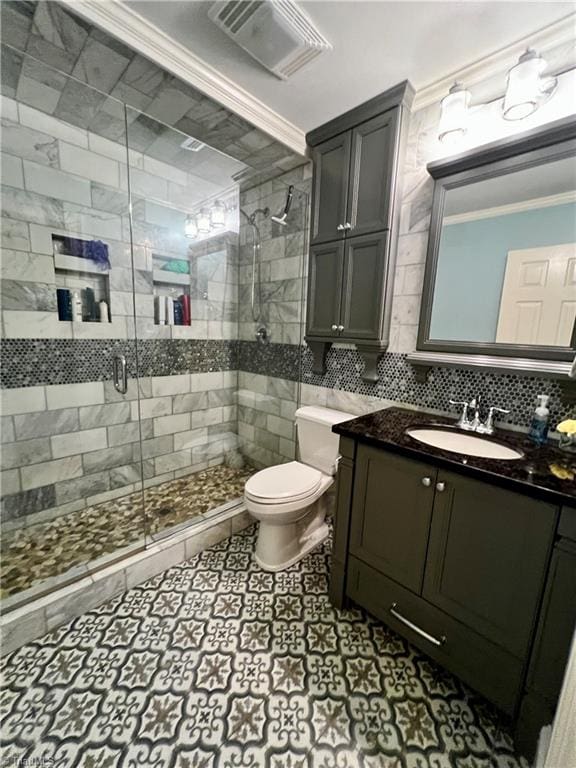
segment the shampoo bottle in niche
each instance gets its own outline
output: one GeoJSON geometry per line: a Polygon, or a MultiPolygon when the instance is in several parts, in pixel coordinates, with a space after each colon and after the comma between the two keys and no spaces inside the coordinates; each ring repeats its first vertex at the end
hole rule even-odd
{"type": "Polygon", "coordinates": [[[72,297],[72,320],[75,322],[82,322],[83,319],[82,302],[80,291],[74,291],[72,297]]]}
{"type": "Polygon", "coordinates": [[[534,412],[531,422],[529,436],[537,445],[544,445],[547,439],[549,424],[549,411],[548,406],[549,396],[545,394],[537,395],[538,404],[534,412]]]}

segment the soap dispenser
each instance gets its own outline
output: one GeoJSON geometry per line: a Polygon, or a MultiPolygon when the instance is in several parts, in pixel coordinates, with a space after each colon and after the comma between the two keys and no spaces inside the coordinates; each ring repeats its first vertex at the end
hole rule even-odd
{"type": "Polygon", "coordinates": [[[549,396],[545,394],[537,395],[538,404],[534,412],[530,427],[529,435],[533,442],[540,446],[545,444],[548,436],[549,420],[549,410],[547,406],[549,401],[549,396]]]}

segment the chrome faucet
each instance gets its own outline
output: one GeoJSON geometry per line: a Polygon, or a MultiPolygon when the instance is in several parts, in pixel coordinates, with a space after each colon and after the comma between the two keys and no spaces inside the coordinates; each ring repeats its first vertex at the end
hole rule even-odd
{"type": "Polygon", "coordinates": [[[490,407],[488,410],[488,415],[484,423],[481,418],[481,412],[482,398],[479,394],[470,401],[460,401],[448,400],[451,405],[463,406],[460,418],[457,424],[458,428],[463,430],[476,432],[480,434],[491,435],[495,432],[494,421],[494,414],[498,413],[507,414],[511,411],[497,407],[490,407]],[[474,409],[474,414],[472,418],[469,417],[469,409],[474,409]]]}

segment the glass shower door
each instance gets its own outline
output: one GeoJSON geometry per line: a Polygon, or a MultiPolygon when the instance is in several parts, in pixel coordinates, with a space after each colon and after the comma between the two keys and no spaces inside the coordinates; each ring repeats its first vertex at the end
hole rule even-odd
{"type": "Polygon", "coordinates": [[[11,79],[3,82],[2,181],[2,362],[0,404],[2,415],[2,596],[5,609],[74,579],[144,546],[141,435],[139,395],[150,396],[149,381],[138,382],[135,331],[135,281],[139,287],[143,278],[134,266],[130,232],[125,108],[121,102],[7,47],[11,79]]]}
{"type": "Polygon", "coordinates": [[[245,169],[244,164],[217,151],[193,136],[195,110],[202,106],[174,88],[171,109],[181,113],[182,132],[136,110],[128,108],[129,182],[132,205],[132,231],[135,265],[136,317],[141,382],[149,388],[140,401],[146,518],[149,540],[156,540],[204,519],[242,496],[244,483],[250,472],[238,450],[237,415],[237,352],[239,186],[234,177],[245,169]]]}

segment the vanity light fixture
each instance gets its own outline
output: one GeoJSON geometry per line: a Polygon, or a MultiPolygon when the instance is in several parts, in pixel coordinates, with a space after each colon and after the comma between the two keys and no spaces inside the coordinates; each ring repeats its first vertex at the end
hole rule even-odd
{"type": "Polygon", "coordinates": [[[185,236],[190,239],[196,239],[198,235],[198,227],[196,221],[196,217],[191,215],[187,215],[185,222],[185,236]]]}
{"type": "Polygon", "coordinates": [[[219,200],[216,200],[210,210],[210,224],[213,229],[217,230],[224,229],[226,222],[226,215],[227,209],[223,202],[219,200]]]}
{"type": "Polygon", "coordinates": [[[462,137],[466,134],[468,125],[468,111],[470,99],[470,92],[460,83],[456,82],[450,89],[449,94],[441,101],[441,114],[438,139],[442,142],[452,141],[462,137]]]}
{"type": "Polygon", "coordinates": [[[508,73],[507,87],[503,107],[503,117],[507,120],[520,120],[527,117],[537,110],[540,105],[553,94],[557,86],[557,79],[553,77],[543,77],[543,73],[547,65],[546,61],[532,49],[527,49],[525,53],[521,55],[518,62],[508,73]]]}
{"type": "Polygon", "coordinates": [[[202,208],[198,214],[196,220],[199,234],[204,235],[209,234],[211,230],[210,212],[207,208],[202,208]]]}

